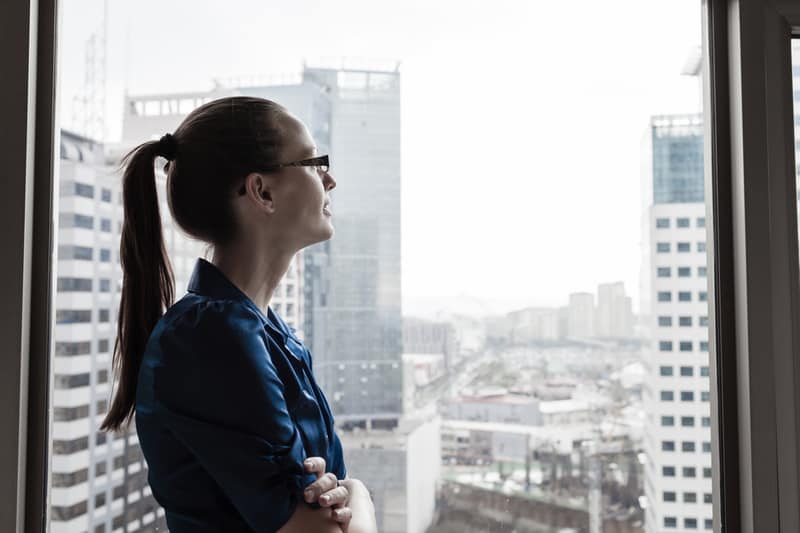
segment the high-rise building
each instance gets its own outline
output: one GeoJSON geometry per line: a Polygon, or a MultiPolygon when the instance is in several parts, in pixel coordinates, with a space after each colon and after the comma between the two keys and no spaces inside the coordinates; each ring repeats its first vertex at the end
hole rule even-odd
{"type": "Polygon", "coordinates": [[[332,171],[339,184],[332,195],[336,235],[323,246],[327,253],[318,255],[320,271],[307,270],[307,281],[317,276],[321,281],[319,290],[307,291],[313,301],[307,301],[307,316],[314,318],[310,348],[315,358],[315,372],[328,396],[338,421],[346,425],[394,427],[402,412],[402,348],[400,230],[400,76],[397,69],[370,69],[306,68],[303,81],[324,87],[330,99],[330,149],[332,156],[332,171]]]}
{"type": "Polygon", "coordinates": [[[442,354],[446,369],[448,369],[455,363],[453,359],[459,348],[454,326],[448,322],[441,322],[411,317],[403,317],[403,345],[405,353],[422,354],[442,354]]]}
{"type": "Polygon", "coordinates": [[[623,282],[602,284],[598,285],[598,297],[595,318],[595,333],[596,337],[615,338],[630,338],[633,333],[632,299],[626,295],[623,282]]]}
{"type": "Polygon", "coordinates": [[[97,431],[108,409],[111,391],[111,361],[115,338],[121,274],[119,265],[120,181],[106,161],[104,145],[63,130],[60,137],[60,157],[58,191],[59,226],[57,248],[53,369],[51,490],[50,495],[50,531],[57,533],[115,531],[135,531],[148,526],[166,527],[163,512],[152,497],[146,479],[146,470],[134,431],[114,436],[97,431]]]}
{"type": "MultiPolygon", "coordinates": [[[[647,319],[646,333],[652,341],[644,399],[647,416],[645,425],[647,533],[704,530],[712,530],[712,505],[709,356],[708,351],[708,324],[707,279],[709,268],[706,256],[706,218],[702,114],[653,117],[643,147],[644,191],[646,206],[644,221],[646,242],[642,276],[642,313],[647,319]]],[[[794,88],[800,86],[800,43],[792,41],[794,88]]],[[[687,63],[683,73],[702,79],[701,56],[697,52],[687,63]]],[[[795,125],[800,124],[800,91],[795,91],[795,125]]],[[[800,162],[800,143],[796,143],[796,159],[800,162]]]]}
{"type": "Polygon", "coordinates": [[[594,320],[595,311],[594,300],[594,295],[590,293],[573,293],[569,295],[569,302],[567,310],[567,336],[573,338],[588,338],[593,337],[595,333],[594,320]]]}
{"type": "Polygon", "coordinates": [[[650,328],[651,348],[647,363],[648,373],[643,401],[647,415],[645,426],[646,476],[645,491],[647,499],[646,529],[648,533],[710,529],[712,522],[711,438],[706,245],[706,226],[703,187],[703,127],[701,114],[652,117],[650,129],[651,172],[644,177],[652,182],[652,195],[648,209],[648,263],[650,270],[650,328]]]}
{"type": "Polygon", "coordinates": [[[428,530],[435,516],[436,494],[442,464],[440,439],[441,419],[433,411],[416,413],[413,417],[404,416],[397,427],[390,430],[351,431],[341,434],[345,458],[351,474],[365,482],[371,493],[375,507],[378,530],[384,533],[423,533],[428,530]]]}

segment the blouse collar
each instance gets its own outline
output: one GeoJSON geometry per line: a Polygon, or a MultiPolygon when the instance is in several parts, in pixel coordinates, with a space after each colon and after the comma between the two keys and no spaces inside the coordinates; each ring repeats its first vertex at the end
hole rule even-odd
{"type": "Polygon", "coordinates": [[[278,315],[269,306],[267,314],[230,280],[212,263],[202,258],[198,258],[190,278],[187,291],[215,299],[233,300],[243,303],[253,310],[259,317],[263,325],[268,327],[280,335],[284,343],[290,335],[294,338],[288,327],[278,315]]]}

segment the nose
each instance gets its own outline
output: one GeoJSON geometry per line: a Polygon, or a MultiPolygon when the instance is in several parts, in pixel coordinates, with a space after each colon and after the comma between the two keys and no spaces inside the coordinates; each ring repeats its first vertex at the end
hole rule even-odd
{"type": "Polygon", "coordinates": [[[323,183],[326,191],[330,190],[335,188],[337,183],[333,177],[329,172],[325,172],[323,178],[323,183]]]}

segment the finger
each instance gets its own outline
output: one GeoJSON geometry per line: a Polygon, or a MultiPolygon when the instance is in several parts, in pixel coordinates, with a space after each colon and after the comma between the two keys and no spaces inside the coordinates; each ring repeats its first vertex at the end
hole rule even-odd
{"type": "Polygon", "coordinates": [[[332,510],[332,516],[335,521],[339,523],[345,524],[349,523],[352,517],[352,510],[348,507],[341,507],[332,510]]]}
{"type": "Polygon", "coordinates": [[[308,457],[304,462],[304,468],[305,472],[310,473],[316,473],[318,480],[325,472],[326,466],[326,462],[324,458],[320,457],[308,457]]]}
{"type": "Polygon", "coordinates": [[[349,493],[346,487],[340,486],[324,493],[320,496],[319,503],[325,507],[331,507],[338,504],[344,504],[348,501],[349,493]]]}
{"type": "Polygon", "coordinates": [[[304,498],[308,503],[315,501],[323,494],[333,489],[337,486],[337,479],[335,475],[331,473],[326,473],[320,477],[314,482],[306,487],[304,491],[304,498]]]}

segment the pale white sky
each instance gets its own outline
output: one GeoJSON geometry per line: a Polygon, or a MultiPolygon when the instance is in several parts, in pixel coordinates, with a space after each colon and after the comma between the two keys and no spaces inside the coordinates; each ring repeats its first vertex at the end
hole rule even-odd
{"type": "MultiPolygon", "coordinates": [[[[118,137],[123,90],[133,94],[209,89],[216,77],[300,72],[304,58],[310,62],[326,58],[376,58],[402,61],[403,313],[423,315],[464,295],[491,302],[498,311],[531,305],[564,306],[569,292],[595,291],[598,283],[621,280],[637,301],[641,251],[641,143],[651,114],[697,112],[699,105],[698,80],[679,74],[691,49],[700,44],[700,0],[575,0],[567,2],[511,0],[287,1],[109,0],[108,103],[109,136],[118,137]]],[[[101,25],[103,0],[66,0],[61,3],[60,102],[63,125],[71,125],[72,99],[84,81],[84,40],[101,25]]]]}

